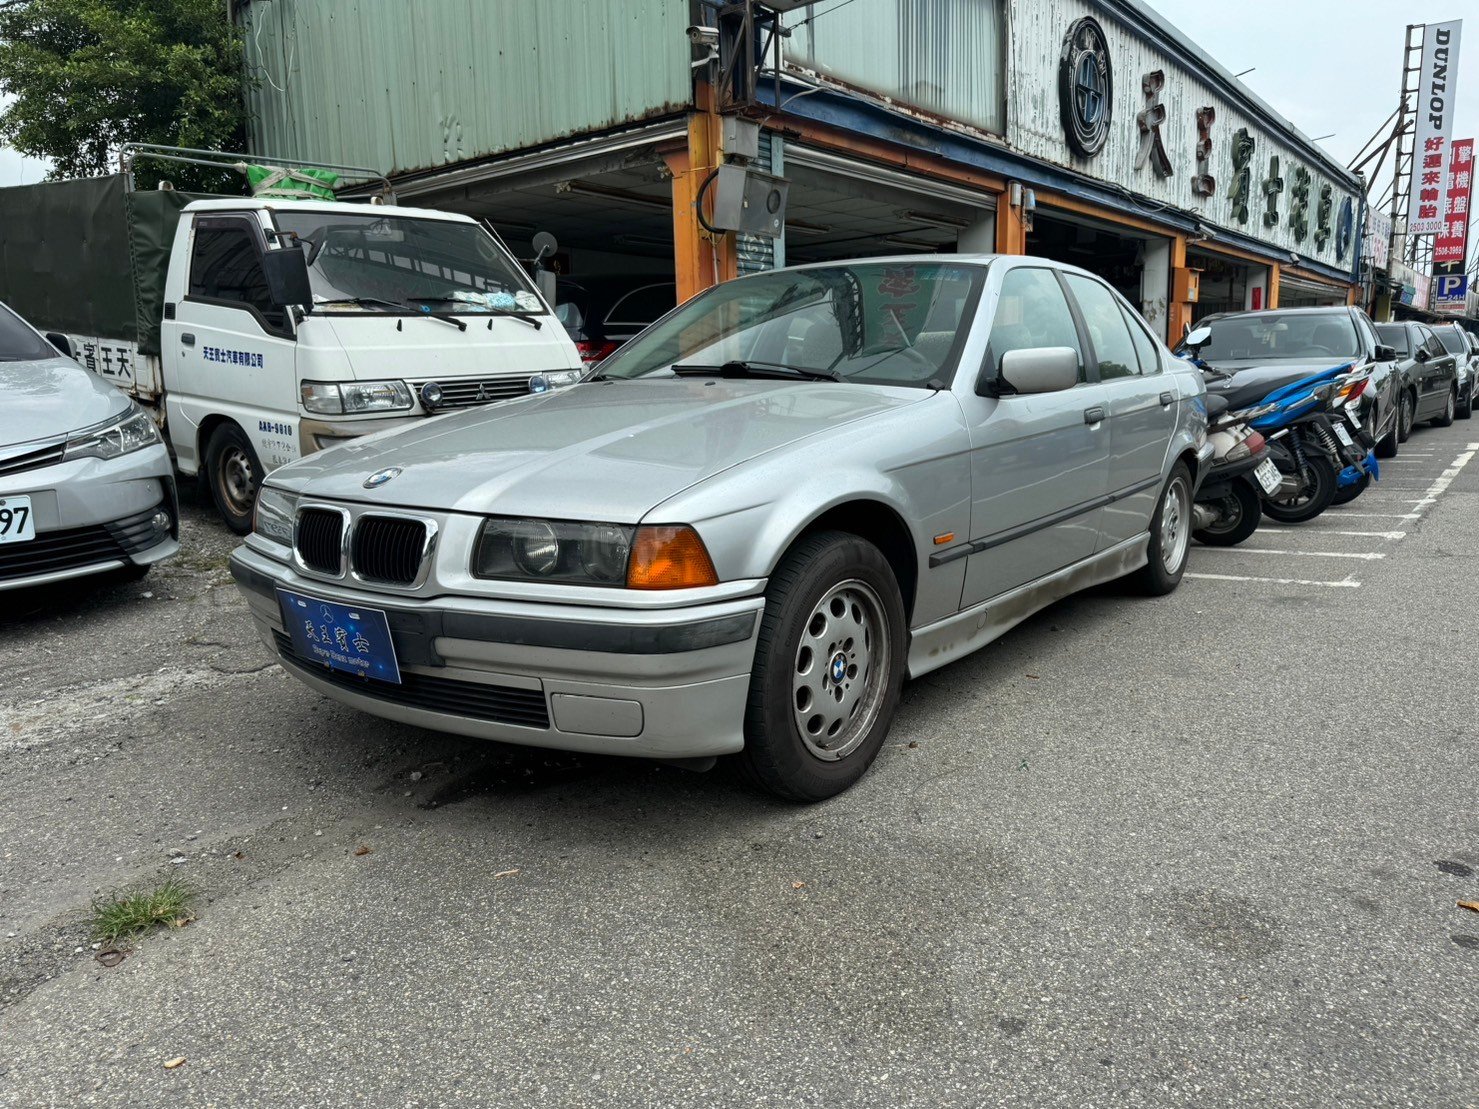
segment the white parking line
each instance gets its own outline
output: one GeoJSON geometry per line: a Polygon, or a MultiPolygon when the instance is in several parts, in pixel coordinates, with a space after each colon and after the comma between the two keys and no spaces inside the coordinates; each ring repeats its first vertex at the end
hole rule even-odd
{"type": "Polygon", "coordinates": [[[1421,513],[1368,513],[1340,511],[1340,519],[1354,518],[1372,518],[1414,520],[1421,518],[1421,513]]]}
{"type": "Polygon", "coordinates": [[[1468,443],[1464,452],[1460,454],[1448,468],[1443,471],[1427,490],[1423,499],[1415,503],[1418,507],[1425,508],[1435,503],[1437,498],[1447,489],[1479,450],[1479,443],[1468,443]]]}
{"type": "Polygon", "coordinates": [[[1370,561],[1381,560],[1386,557],[1385,553],[1376,552],[1364,553],[1309,551],[1300,551],[1288,549],[1270,549],[1236,546],[1221,548],[1211,548],[1232,553],[1280,555],[1302,557],[1323,557],[1370,561]]]}
{"type": "Polygon", "coordinates": [[[1370,532],[1364,531],[1323,530],[1319,534],[1326,534],[1353,537],[1360,537],[1379,538],[1394,541],[1404,539],[1407,533],[1403,531],[1370,532]]]}
{"type": "Polygon", "coordinates": [[[1234,582],[1244,582],[1339,588],[1359,588],[1362,583],[1348,578],[1338,581],[1326,581],[1213,574],[1186,572],[1185,578],[1234,582]]]}

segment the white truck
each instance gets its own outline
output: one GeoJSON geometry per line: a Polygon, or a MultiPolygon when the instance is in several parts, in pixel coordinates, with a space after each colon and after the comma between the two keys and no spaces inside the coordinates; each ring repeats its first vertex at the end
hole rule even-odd
{"type": "Polygon", "coordinates": [[[130,175],[0,189],[0,299],[33,321],[59,349],[126,391],[157,416],[181,472],[204,476],[216,508],[238,534],[249,530],[260,476],[317,449],[445,410],[492,402],[574,381],[583,367],[578,351],[529,277],[500,241],[469,216],[386,204],[227,197],[197,199],[167,190],[134,191],[130,175]]]}

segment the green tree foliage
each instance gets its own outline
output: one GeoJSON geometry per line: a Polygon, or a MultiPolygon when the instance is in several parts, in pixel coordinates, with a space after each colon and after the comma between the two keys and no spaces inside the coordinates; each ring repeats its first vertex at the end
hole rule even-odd
{"type": "MultiPolygon", "coordinates": [[[[0,115],[0,140],[31,156],[52,160],[51,177],[91,176],[117,170],[116,151],[126,141],[216,149],[242,149],[244,128],[243,75],[239,33],[229,20],[224,0],[0,0],[0,91],[16,98],[0,115]]],[[[182,187],[197,185],[204,176],[180,165],[168,172],[182,187]]]]}

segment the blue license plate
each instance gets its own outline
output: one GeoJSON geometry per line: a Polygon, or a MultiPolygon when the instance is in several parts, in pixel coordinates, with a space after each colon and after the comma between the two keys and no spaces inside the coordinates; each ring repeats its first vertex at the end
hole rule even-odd
{"type": "Polygon", "coordinates": [[[380,610],[326,601],[279,589],[278,595],[285,626],[298,656],[343,672],[390,683],[401,683],[401,678],[386,615],[380,610]]]}

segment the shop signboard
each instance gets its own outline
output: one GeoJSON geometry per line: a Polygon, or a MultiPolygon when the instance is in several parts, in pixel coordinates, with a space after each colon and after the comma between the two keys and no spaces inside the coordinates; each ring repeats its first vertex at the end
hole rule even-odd
{"type": "Polygon", "coordinates": [[[1427,25],[1424,32],[1417,99],[1413,178],[1409,197],[1408,234],[1438,234],[1444,227],[1442,190],[1456,95],[1462,20],[1427,25]]]}
{"type": "Polygon", "coordinates": [[[1434,242],[1434,262],[1436,266],[1456,265],[1461,270],[1466,257],[1474,144],[1474,139],[1460,139],[1451,144],[1443,201],[1444,223],[1434,242]]]}
{"type": "Polygon", "coordinates": [[[1363,253],[1374,269],[1387,270],[1390,259],[1390,247],[1393,223],[1389,213],[1381,212],[1368,205],[1366,209],[1366,218],[1363,253]]]}
{"type": "Polygon", "coordinates": [[[1467,302],[1467,293],[1468,275],[1463,273],[1436,275],[1434,289],[1433,310],[1437,312],[1455,313],[1460,314],[1464,312],[1467,302]]]}

